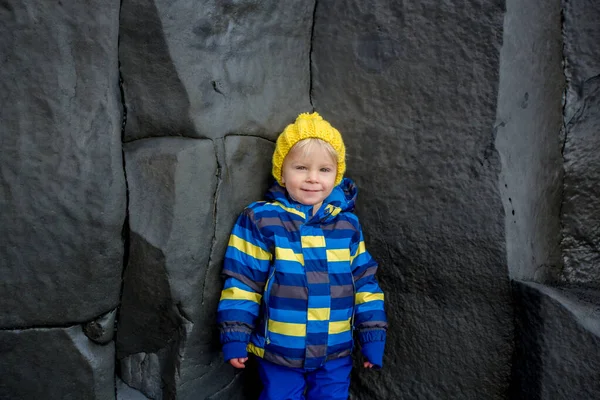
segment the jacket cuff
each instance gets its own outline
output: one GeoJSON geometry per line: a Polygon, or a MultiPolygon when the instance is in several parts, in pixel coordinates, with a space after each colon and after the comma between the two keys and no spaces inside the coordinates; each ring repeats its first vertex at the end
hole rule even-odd
{"type": "Polygon", "coordinates": [[[223,344],[223,351],[224,359],[226,362],[234,358],[243,358],[247,357],[247,352],[246,348],[248,343],[236,341],[231,341],[223,344]]]}
{"type": "Polygon", "coordinates": [[[385,342],[386,338],[386,329],[366,329],[364,330],[359,330],[359,335],[358,335],[360,343],[363,344],[370,342],[376,342],[381,341],[385,342]]]}
{"type": "Polygon", "coordinates": [[[383,355],[384,351],[385,343],[384,341],[373,341],[371,342],[363,343],[361,349],[362,353],[367,360],[373,364],[375,369],[379,369],[382,368],[383,362],[383,355]]]}

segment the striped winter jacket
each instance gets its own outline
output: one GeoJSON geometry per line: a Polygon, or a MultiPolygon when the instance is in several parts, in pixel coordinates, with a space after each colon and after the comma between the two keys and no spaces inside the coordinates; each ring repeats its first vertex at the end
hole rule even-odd
{"type": "Polygon", "coordinates": [[[239,217],[232,231],[225,257],[223,273],[226,279],[218,307],[218,320],[225,359],[244,357],[248,351],[267,360],[284,366],[311,369],[320,367],[325,361],[349,355],[353,348],[353,329],[357,330],[359,340],[365,353],[372,363],[380,365],[382,356],[387,326],[387,321],[383,303],[384,295],[375,278],[377,264],[366,250],[359,221],[353,213],[357,190],[353,182],[346,178],[333,191],[316,214],[312,215],[312,206],[306,206],[289,199],[284,188],[276,183],[267,194],[267,202],[256,202],[247,207],[239,217]],[[364,350],[371,347],[370,356],[364,350]]]}

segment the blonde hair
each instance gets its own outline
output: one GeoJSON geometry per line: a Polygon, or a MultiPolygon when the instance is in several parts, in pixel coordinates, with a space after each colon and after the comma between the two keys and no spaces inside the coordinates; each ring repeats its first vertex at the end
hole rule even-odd
{"type": "Polygon", "coordinates": [[[314,148],[317,147],[324,149],[331,158],[337,164],[339,159],[339,155],[330,143],[318,138],[309,138],[298,141],[290,150],[290,152],[295,151],[302,151],[303,156],[309,156],[314,148]]]}

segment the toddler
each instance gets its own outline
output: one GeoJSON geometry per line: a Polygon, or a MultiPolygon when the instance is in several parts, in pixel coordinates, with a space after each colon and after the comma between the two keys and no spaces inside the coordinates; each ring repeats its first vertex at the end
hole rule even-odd
{"type": "Polygon", "coordinates": [[[343,177],[346,168],[344,144],[340,133],[317,113],[303,113],[278,136],[273,157],[272,173],[276,181],[266,195],[266,201],[252,203],[240,215],[232,231],[225,257],[223,272],[226,278],[218,309],[218,321],[225,360],[236,368],[244,368],[248,352],[257,356],[259,372],[264,388],[259,399],[347,399],[355,331],[364,357],[364,368],[381,368],[387,327],[387,321],[383,303],[384,295],[375,278],[377,264],[366,250],[359,220],[353,212],[358,189],[351,180],[343,177]]]}

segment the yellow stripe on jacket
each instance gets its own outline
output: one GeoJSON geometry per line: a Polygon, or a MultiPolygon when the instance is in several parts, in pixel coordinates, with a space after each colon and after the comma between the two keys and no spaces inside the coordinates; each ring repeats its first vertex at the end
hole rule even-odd
{"type": "Polygon", "coordinates": [[[293,249],[277,247],[275,249],[276,259],[279,260],[294,261],[298,262],[302,265],[304,265],[304,258],[303,254],[294,253],[293,249]]]}
{"type": "Polygon", "coordinates": [[[366,252],[366,247],[364,241],[361,241],[358,246],[357,249],[356,254],[350,256],[350,262],[352,263],[356,257],[357,257],[365,252],[366,252]]]}
{"type": "Polygon", "coordinates": [[[350,253],[349,249],[327,249],[326,252],[327,261],[329,262],[350,261],[350,253]]]}
{"type": "Polygon", "coordinates": [[[255,245],[254,245],[239,237],[235,235],[231,235],[229,241],[228,245],[233,247],[246,254],[257,259],[262,260],[271,260],[272,254],[255,245]]]}
{"type": "Polygon", "coordinates": [[[355,294],[355,304],[357,305],[373,301],[379,300],[383,301],[384,299],[384,294],[382,293],[360,292],[355,294]]]}
{"type": "Polygon", "coordinates": [[[262,295],[257,293],[246,291],[242,289],[235,287],[232,287],[225,289],[221,292],[221,296],[220,300],[248,300],[259,304],[261,303],[262,295]]]}
{"type": "Polygon", "coordinates": [[[329,322],[328,334],[335,334],[345,332],[350,330],[351,326],[350,319],[347,319],[349,320],[329,322]]]}
{"type": "Polygon", "coordinates": [[[306,325],[299,323],[288,323],[269,320],[268,325],[268,330],[274,333],[284,335],[291,336],[302,337],[306,336],[306,325]]]}

